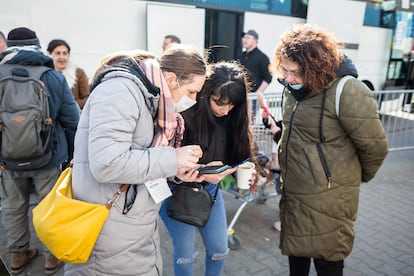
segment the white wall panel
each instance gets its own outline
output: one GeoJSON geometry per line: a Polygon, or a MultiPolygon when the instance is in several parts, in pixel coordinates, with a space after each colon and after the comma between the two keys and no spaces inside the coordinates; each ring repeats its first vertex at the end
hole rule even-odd
{"type": "Polygon", "coordinates": [[[44,52],[50,40],[57,38],[65,39],[71,46],[71,60],[86,70],[89,77],[91,77],[102,57],[115,51],[137,48],[146,49],[146,34],[145,30],[146,18],[146,2],[129,0],[62,0],[58,1],[52,0],[14,0],[3,3],[0,12],[0,28],[6,35],[12,28],[25,26],[33,29],[39,37],[44,52]]]}
{"type": "Polygon", "coordinates": [[[148,4],[147,11],[147,32],[148,50],[159,55],[163,52],[161,48],[164,36],[168,34],[173,34],[178,36],[182,43],[191,45],[197,48],[200,52],[204,52],[205,15],[205,11],[206,10],[189,6],[157,4],[148,4]]]}

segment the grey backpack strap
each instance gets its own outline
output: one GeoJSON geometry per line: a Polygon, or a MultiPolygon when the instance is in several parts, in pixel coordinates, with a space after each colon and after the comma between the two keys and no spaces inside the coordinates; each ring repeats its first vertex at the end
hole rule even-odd
{"type": "Polygon", "coordinates": [[[339,111],[340,103],[340,99],[343,89],[343,88],[345,84],[348,79],[353,78],[352,76],[348,75],[346,76],[344,76],[339,82],[336,88],[335,105],[335,109],[337,117],[339,118],[339,111]]]}
{"type": "Polygon", "coordinates": [[[44,72],[51,70],[52,70],[52,68],[44,66],[31,66],[15,64],[1,64],[0,69],[0,79],[4,77],[12,76],[29,77],[36,79],[40,79],[44,72]]]}

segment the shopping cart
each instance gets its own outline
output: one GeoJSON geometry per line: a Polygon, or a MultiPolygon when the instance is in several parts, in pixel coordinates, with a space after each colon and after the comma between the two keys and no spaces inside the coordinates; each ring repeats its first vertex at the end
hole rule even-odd
{"type": "Polygon", "coordinates": [[[270,165],[273,143],[272,135],[263,125],[253,125],[254,141],[258,151],[257,152],[256,177],[254,183],[251,184],[250,189],[239,189],[237,186],[237,181],[231,174],[221,181],[220,185],[223,191],[233,196],[242,202],[231,221],[228,227],[228,247],[233,250],[237,250],[241,244],[241,240],[234,230],[234,226],[236,223],[246,205],[252,202],[260,203],[264,203],[267,199],[276,197],[280,194],[275,190],[271,193],[265,193],[266,188],[272,185],[277,185],[277,171],[271,169],[270,165]]]}

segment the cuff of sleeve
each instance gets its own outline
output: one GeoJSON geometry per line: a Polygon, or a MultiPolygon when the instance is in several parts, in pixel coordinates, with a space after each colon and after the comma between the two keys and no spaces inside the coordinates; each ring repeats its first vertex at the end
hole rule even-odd
{"type": "Polygon", "coordinates": [[[184,181],[175,176],[171,177],[170,178],[169,176],[168,181],[172,182],[176,184],[180,184],[184,182],[184,181]]]}

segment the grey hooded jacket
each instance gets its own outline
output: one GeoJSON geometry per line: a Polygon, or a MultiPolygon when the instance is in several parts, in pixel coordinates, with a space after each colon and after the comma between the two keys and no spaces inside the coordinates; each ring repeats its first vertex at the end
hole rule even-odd
{"type": "Polygon", "coordinates": [[[161,204],[156,204],[149,194],[144,184],[148,180],[161,180],[176,174],[178,166],[174,147],[150,147],[153,137],[153,116],[158,103],[158,97],[150,94],[140,80],[132,74],[123,71],[112,71],[106,74],[99,85],[93,90],[83,110],[75,139],[73,178],[74,197],[84,201],[105,204],[123,183],[132,184],[126,202],[134,202],[128,214],[122,214],[125,201],[125,192],[112,209],[96,243],[88,262],[80,265],[66,264],[65,275],[126,275],[162,275],[162,262],[160,252],[158,225],[158,211],[161,204]],[[134,185],[136,189],[136,197],[134,201],[134,185]]]}

